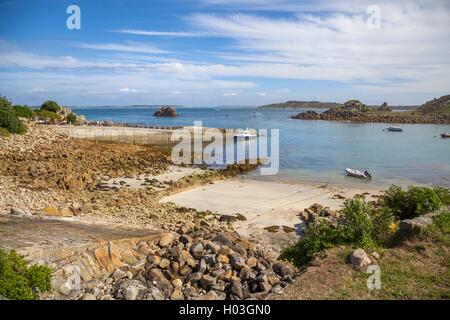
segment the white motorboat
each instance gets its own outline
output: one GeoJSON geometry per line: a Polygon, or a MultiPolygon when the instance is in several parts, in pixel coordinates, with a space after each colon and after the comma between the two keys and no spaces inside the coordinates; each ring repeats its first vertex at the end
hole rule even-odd
{"type": "Polygon", "coordinates": [[[387,130],[393,132],[403,132],[403,129],[401,127],[394,125],[389,127],[388,126],[387,130]]]}
{"type": "Polygon", "coordinates": [[[257,134],[253,132],[249,129],[248,128],[244,130],[237,130],[234,134],[234,140],[245,140],[250,139],[257,138],[257,134]]]}
{"type": "Polygon", "coordinates": [[[370,173],[367,171],[362,171],[354,169],[346,168],[345,171],[348,176],[364,179],[369,179],[372,177],[370,173]]]}

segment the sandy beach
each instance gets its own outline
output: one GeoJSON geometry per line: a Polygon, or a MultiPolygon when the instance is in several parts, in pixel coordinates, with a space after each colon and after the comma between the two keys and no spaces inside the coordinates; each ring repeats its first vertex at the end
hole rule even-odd
{"type": "Polygon", "coordinates": [[[269,232],[263,228],[274,226],[287,226],[300,231],[301,222],[298,216],[299,212],[315,203],[319,203],[334,210],[340,209],[345,198],[350,198],[357,194],[365,194],[367,199],[381,190],[375,186],[361,188],[325,185],[310,183],[288,183],[256,180],[244,176],[222,181],[217,181],[212,184],[195,188],[162,198],[161,203],[171,202],[177,205],[203,211],[210,210],[217,214],[228,215],[239,213],[245,216],[247,220],[234,222],[234,227],[240,234],[254,238],[274,247],[282,247],[288,242],[298,239],[295,232],[285,233],[281,227],[278,232],[269,232]]]}

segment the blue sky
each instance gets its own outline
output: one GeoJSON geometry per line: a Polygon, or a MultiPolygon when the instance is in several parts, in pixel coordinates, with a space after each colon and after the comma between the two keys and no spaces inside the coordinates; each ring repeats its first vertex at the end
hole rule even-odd
{"type": "Polygon", "coordinates": [[[0,92],[15,103],[37,105],[45,100],[52,99],[66,105],[178,104],[188,106],[235,105],[255,105],[292,100],[345,101],[355,97],[369,104],[420,104],[434,97],[449,94],[450,84],[450,0],[407,1],[391,0],[369,1],[227,0],[127,1],[1,0],[0,8],[0,92]],[[81,30],[70,30],[66,27],[67,7],[73,3],[81,8],[81,30]],[[366,22],[371,17],[366,8],[376,4],[380,14],[379,28],[370,28],[366,22]]]}

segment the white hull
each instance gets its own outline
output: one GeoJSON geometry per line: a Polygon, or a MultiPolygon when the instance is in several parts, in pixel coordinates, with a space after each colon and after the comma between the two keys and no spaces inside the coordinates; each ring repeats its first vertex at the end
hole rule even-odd
{"type": "Polygon", "coordinates": [[[367,175],[363,172],[358,170],[347,168],[345,171],[348,176],[364,179],[366,179],[371,178],[370,174],[368,175],[367,175]]]}

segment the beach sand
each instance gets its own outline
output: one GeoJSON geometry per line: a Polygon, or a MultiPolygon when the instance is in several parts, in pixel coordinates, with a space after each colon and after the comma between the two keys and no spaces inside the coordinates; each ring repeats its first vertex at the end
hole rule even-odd
{"type": "Polygon", "coordinates": [[[300,230],[301,224],[298,213],[316,203],[335,210],[340,209],[344,201],[343,197],[352,197],[357,194],[365,193],[368,199],[374,194],[378,193],[380,189],[376,187],[365,186],[361,188],[325,185],[310,183],[292,183],[264,181],[243,177],[222,181],[217,181],[212,184],[188,190],[163,198],[160,202],[171,202],[181,206],[202,210],[211,210],[218,214],[232,215],[238,213],[243,214],[248,220],[235,222],[234,227],[240,234],[248,236],[273,247],[280,247],[299,238],[295,231],[286,233],[281,227],[277,232],[269,232],[263,228],[273,226],[286,226],[300,230]]]}

